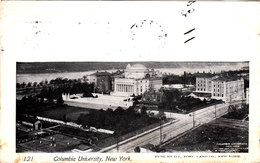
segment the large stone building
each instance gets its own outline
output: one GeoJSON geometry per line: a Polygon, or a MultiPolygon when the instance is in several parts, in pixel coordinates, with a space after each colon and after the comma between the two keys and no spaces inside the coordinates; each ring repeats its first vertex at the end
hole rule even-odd
{"type": "Polygon", "coordinates": [[[243,100],[244,98],[244,80],[243,78],[229,77],[219,77],[217,78],[212,80],[212,98],[216,99],[220,99],[224,101],[229,102],[233,100],[243,100]]]}
{"type": "Polygon", "coordinates": [[[211,94],[211,98],[214,99],[219,99],[224,101],[229,102],[233,100],[243,100],[244,96],[244,82],[243,78],[218,75],[214,75],[209,73],[205,73],[201,74],[197,74],[196,79],[196,92],[205,93],[207,93],[211,94]]]}
{"type": "Polygon", "coordinates": [[[209,73],[200,73],[202,74],[197,74],[196,77],[196,92],[200,92],[211,93],[212,89],[212,84],[213,74],[209,73]]]}
{"type": "Polygon", "coordinates": [[[87,76],[87,82],[90,83],[94,83],[95,90],[94,91],[94,92],[105,93],[110,92],[112,89],[111,75],[110,73],[105,71],[106,72],[97,72],[99,71],[96,72],[92,74],[87,76]]]}
{"type": "Polygon", "coordinates": [[[155,77],[155,73],[153,69],[151,70],[147,69],[144,65],[140,64],[134,64],[132,65],[128,64],[123,75],[119,77],[114,78],[114,90],[113,94],[115,95],[122,96],[138,95],[142,95],[142,94],[150,89],[157,91],[162,87],[162,80],[161,78],[157,78],[155,77]]]}

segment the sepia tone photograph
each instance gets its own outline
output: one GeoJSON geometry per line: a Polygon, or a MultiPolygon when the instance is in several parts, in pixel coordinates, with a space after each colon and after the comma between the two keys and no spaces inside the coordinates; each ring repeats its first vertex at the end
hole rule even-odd
{"type": "Polygon", "coordinates": [[[181,152],[232,153],[248,153],[249,123],[249,61],[233,62],[207,62],[202,62],[16,62],[16,153],[23,153],[58,153],[87,153],[91,152],[108,153],[172,153],[181,152]]]}

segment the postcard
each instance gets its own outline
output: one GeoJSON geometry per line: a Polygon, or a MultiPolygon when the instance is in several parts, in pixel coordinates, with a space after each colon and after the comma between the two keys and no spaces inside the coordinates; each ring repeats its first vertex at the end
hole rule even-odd
{"type": "Polygon", "coordinates": [[[260,113],[258,96],[260,80],[259,72],[260,68],[260,2],[178,1],[152,1],[148,2],[136,1],[99,2],[91,1],[2,1],[1,6],[1,99],[0,146],[1,162],[115,162],[147,162],[151,163],[188,162],[260,162],[260,124],[259,117],[260,113]]]}

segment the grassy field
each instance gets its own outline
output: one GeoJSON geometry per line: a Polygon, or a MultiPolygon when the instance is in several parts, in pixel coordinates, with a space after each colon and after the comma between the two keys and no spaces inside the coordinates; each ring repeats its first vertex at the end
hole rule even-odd
{"type": "Polygon", "coordinates": [[[40,111],[36,113],[33,114],[39,116],[40,116],[53,119],[60,120],[64,120],[66,119],[68,121],[76,121],[78,118],[80,114],[86,114],[90,112],[91,110],[91,109],[76,107],[68,106],[65,105],[61,106],[54,106],[45,110],[40,111]]]}
{"type": "Polygon", "coordinates": [[[175,140],[163,147],[163,152],[202,152],[200,151],[207,152],[219,152],[223,153],[240,152],[248,152],[248,128],[241,128],[227,127],[227,125],[222,125],[218,123],[217,125],[213,124],[216,123],[213,121],[198,128],[190,132],[175,140]]]}

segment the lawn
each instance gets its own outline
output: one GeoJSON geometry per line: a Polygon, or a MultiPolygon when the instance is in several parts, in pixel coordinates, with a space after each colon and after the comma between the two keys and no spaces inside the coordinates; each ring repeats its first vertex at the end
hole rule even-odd
{"type": "Polygon", "coordinates": [[[44,110],[43,110],[33,113],[33,115],[40,116],[53,119],[60,120],[73,121],[75,122],[81,114],[88,114],[90,111],[90,109],[85,108],[75,107],[63,105],[60,106],[56,105],[44,110]]]}

